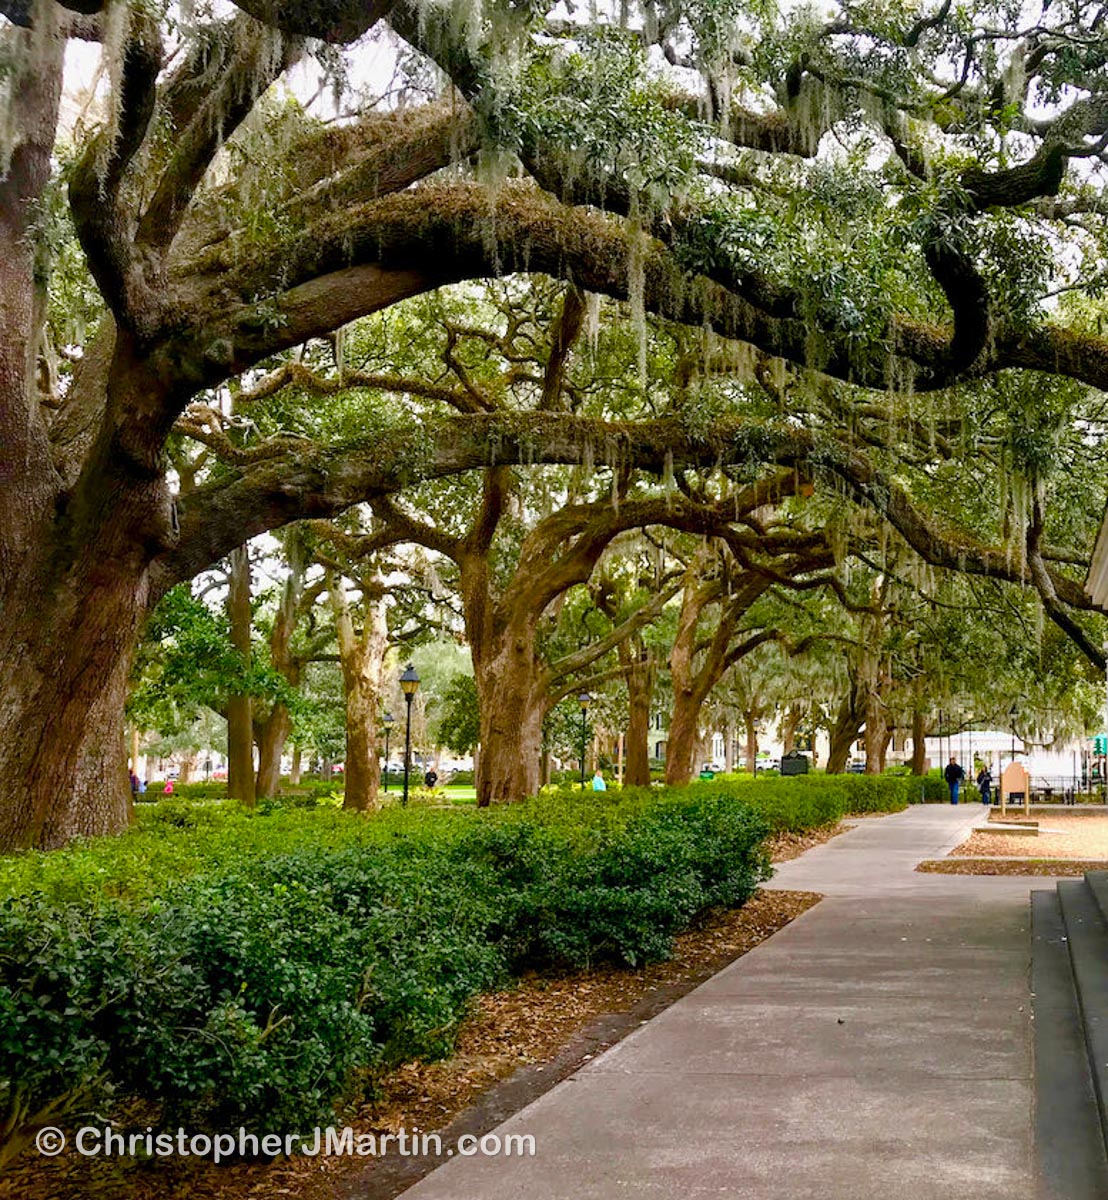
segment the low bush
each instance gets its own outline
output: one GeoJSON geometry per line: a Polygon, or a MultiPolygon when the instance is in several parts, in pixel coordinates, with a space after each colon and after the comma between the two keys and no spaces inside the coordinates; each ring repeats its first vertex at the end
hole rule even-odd
{"type": "Polygon", "coordinates": [[[391,808],[370,820],[332,808],[244,810],[228,801],[169,799],[144,811],[136,828],[121,837],[0,861],[0,1105],[12,1152],[42,1121],[104,1103],[112,1093],[145,1099],[159,1108],[164,1119],[203,1127],[305,1128],[331,1119],[335,1103],[355,1100],[379,1071],[409,1058],[444,1054],[471,998],[529,966],[579,967],[603,960],[636,964],[668,955],[672,937],[709,906],[742,904],[770,871],[762,845],[770,827],[762,813],[730,796],[691,789],[628,794],[560,793],[489,812],[391,808]]]}
{"type": "MultiPolygon", "coordinates": [[[[949,789],[941,769],[933,768],[926,775],[906,778],[904,782],[909,792],[910,801],[914,803],[949,803],[949,789]]],[[[975,784],[967,779],[962,786],[959,798],[965,802],[980,802],[980,793],[975,784]]]]}
{"type": "Polygon", "coordinates": [[[835,823],[845,816],[904,810],[909,801],[908,781],[888,776],[810,774],[800,776],[737,776],[693,783],[689,787],[715,795],[728,796],[755,809],[766,819],[773,833],[797,833],[835,823]]]}

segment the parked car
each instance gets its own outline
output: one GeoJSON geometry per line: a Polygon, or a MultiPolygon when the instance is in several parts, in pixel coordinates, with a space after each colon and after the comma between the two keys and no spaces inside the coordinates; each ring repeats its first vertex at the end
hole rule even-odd
{"type": "Polygon", "coordinates": [[[864,760],[853,760],[847,764],[846,773],[864,773],[865,771],[866,764],[864,760]]]}

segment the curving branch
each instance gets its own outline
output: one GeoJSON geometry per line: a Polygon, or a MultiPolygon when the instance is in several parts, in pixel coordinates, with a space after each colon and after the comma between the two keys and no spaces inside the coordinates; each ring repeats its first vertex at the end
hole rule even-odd
{"type": "MultiPolygon", "coordinates": [[[[677,421],[605,422],[563,415],[498,413],[447,417],[384,435],[375,446],[338,458],[311,444],[287,456],[238,468],[180,498],[180,542],[159,559],[160,578],[171,583],[193,576],[249,537],[304,517],[330,517],[367,500],[393,516],[387,497],[417,479],[443,478],[497,465],[610,463],[661,474],[686,469],[711,469],[723,464],[777,464],[791,470],[762,478],[743,493],[743,498],[706,506],[677,497],[626,501],[617,509],[605,503],[594,530],[552,563],[549,546],[534,550],[534,570],[544,572],[555,597],[561,576],[571,574],[595,551],[600,532],[656,524],[711,534],[787,492],[797,470],[841,481],[856,501],[885,518],[923,559],[934,566],[1024,585],[1030,582],[1023,555],[1009,546],[991,546],[967,533],[946,527],[914,501],[906,489],[851,446],[802,429],[754,427],[730,420],[692,437],[677,421]]],[[[1042,572],[1059,604],[1070,610],[1100,611],[1077,581],[1042,559],[1042,572]]],[[[547,531],[561,543],[591,514],[573,507],[558,513],[547,531]]]]}
{"type": "Polygon", "coordinates": [[[234,0],[236,6],[260,22],[291,35],[317,38],[326,42],[342,44],[354,42],[388,14],[393,5],[392,0],[297,0],[293,3],[281,0],[234,0]]]}
{"type": "Polygon", "coordinates": [[[118,324],[148,338],[154,335],[163,317],[162,297],[158,296],[141,257],[134,249],[135,224],[126,193],[132,170],[144,144],[155,111],[157,81],[162,65],[162,50],[159,28],[152,18],[135,16],[124,46],[116,129],[103,131],[90,142],[75,169],[69,185],[69,200],[76,228],[91,271],[118,324]]]}

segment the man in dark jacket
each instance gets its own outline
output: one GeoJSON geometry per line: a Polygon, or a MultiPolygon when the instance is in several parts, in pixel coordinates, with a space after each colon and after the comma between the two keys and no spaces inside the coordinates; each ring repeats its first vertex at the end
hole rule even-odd
{"type": "Polygon", "coordinates": [[[952,804],[957,805],[959,801],[959,794],[960,786],[965,777],[965,773],[962,767],[956,762],[956,757],[952,755],[949,762],[944,771],[944,777],[948,785],[952,804]]]}

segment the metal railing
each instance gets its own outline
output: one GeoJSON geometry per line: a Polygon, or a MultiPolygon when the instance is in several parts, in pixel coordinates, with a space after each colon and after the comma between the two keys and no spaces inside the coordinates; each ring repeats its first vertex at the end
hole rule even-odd
{"type": "Polygon", "coordinates": [[[1055,803],[1065,805],[1088,803],[1102,804],[1106,802],[1104,781],[1095,774],[1081,773],[1064,775],[1044,775],[1032,774],[1030,778],[1030,802],[1034,804],[1048,804],[1055,803]]]}

